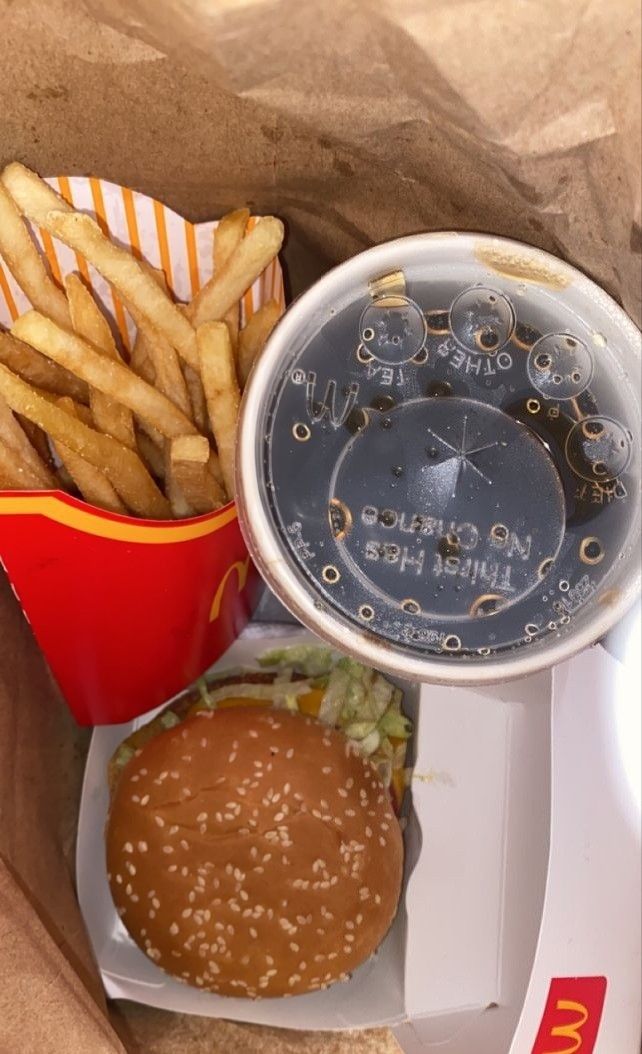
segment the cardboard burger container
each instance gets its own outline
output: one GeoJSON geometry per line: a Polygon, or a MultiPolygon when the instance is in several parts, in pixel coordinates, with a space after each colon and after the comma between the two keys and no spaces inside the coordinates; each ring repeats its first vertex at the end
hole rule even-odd
{"type": "MultiPolygon", "coordinates": [[[[160,522],[108,513],[62,493],[50,492],[0,492],[0,559],[52,671],[77,721],[82,724],[118,723],[151,709],[191,682],[226,650],[250,617],[260,593],[260,583],[241,536],[235,505],[186,521],[160,522]]],[[[189,300],[212,274],[212,223],[194,225],[145,195],[93,178],[63,177],[49,181],[71,204],[94,215],[106,233],[161,270],[178,300],[189,300]]],[[[33,232],[58,280],[79,269],[101,302],[127,352],[132,347],[136,329],[119,300],[98,273],[66,246],[39,230],[33,232]]],[[[242,310],[245,320],[268,298],[283,300],[283,281],[278,261],[273,262],[243,299],[242,310]]],[[[0,261],[0,322],[7,326],[29,306],[27,299],[0,261]]]]}
{"type": "MultiPolygon", "coordinates": [[[[638,1023],[634,1007],[639,976],[639,831],[639,758],[629,744],[636,731],[636,694],[639,690],[639,612],[610,645],[618,659],[599,646],[561,666],[503,686],[472,688],[404,684],[404,709],[416,727],[409,751],[414,774],[404,805],[405,883],[397,916],[379,951],[344,983],[290,1000],[224,998],[177,982],[157,967],[132,941],[115,911],[106,876],[103,834],[109,800],[105,769],[120,741],[148,718],[95,730],[86,766],[79,823],[76,867],[79,901],[107,995],[178,1012],[299,1029],[360,1029],[371,1026],[390,1026],[405,1054],[549,1053],[551,1036],[565,1037],[570,1045],[576,1034],[588,1050],[633,1051],[638,1023]]],[[[261,651],[317,640],[299,626],[254,622],[230,649],[218,668],[252,665],[261,651]]]]}
{"type": "MultiPolygon", "coordinates": [[[[631,0],[618,5],[507,5],[491,0],[464,13],[458,5],[387,5],[344,3],[157,4],[157,0],[34,2],[8,6],[3,22],[2,163],[18,158],[42,173],[87,172],[145,192],[188,218],[206,220],[242,203],[284,217],[290,231],[285,255],[294,292],[368,245],[425,229],[476,230],[522,240],[561,256],[589,273],[640,322],[639,56],[634,46],[639,9],[631,0]]],[[[547,674],[500,687],[421,690],[405,894],[390,947],[363,979],[297,1013],[297,1003],[216,1009],[220,1017],[162,1011],[155,983],[146,989],[147,1007],[128,998],[106,1000],[99,967],[113,996],[129,979],[107,981],[103,950],[91,946],[79,911],[73,861],[78,810],[89,735],[71,720],[7,584],[0,591],[0,1052],[10,1054],[197,1054],[240,1050],[249,1054],[412,1054],[427,1050],[460,1054],[636,1053],[640,1034],[639,868],[640,864],[638,628],[634,620],[602,644],[547,674]]],[[[91,582],[78,598],[86,606],[91,582]]]]}

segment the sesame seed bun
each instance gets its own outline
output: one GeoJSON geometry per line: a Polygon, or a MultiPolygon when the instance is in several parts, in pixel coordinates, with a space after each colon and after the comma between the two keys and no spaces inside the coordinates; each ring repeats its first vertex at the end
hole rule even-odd
{"type": "Polygon", "coordinates": [[[251,706],[199,713],[151,739],[125,767],[115,787],[106,832],[107,864],[113,900],[133,940],[163,969],[184,982],[222,995],[256,997],[294,995],[317,990],[344,978],[371,955],[386,934],[396,912],[402,877],[403,848],[400,828],[387,793],[371,764],[356,754],[344,736],[308,717],[251,706]]]}

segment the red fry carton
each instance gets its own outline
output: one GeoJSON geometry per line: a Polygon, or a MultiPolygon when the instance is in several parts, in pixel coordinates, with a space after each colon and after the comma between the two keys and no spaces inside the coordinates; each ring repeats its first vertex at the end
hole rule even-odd
{"type": "MultiPolygon", "coordinates": [[[[0,557],[25,614],[78,723],[107,724],[124,722],[158,705],[202,673],[229,647],[250,618],[260,594],[260,579],[249,559],[233,502],[214,513],[183,521],[160,522],[107,513],[61,492],[1,492],[0,497],[0,557]]],[[[147,196],[92,178],[62,177],[49,183],[76,207],[93,215],[108,234],[162,270],[177,300],[188,301],[212,273],[212,223],[193,225],[147,196]]],[[[125,352],[132,348],[136,329],[113,290],[82,257],[35,227],[32,232],[46,255],[55,280],[78,270],[89,283],[119,335],[125,352]]],[[[276,260],[246,295],[241,309],[246,321],[261,303],[273,297],[283,303],[282,273],[276,260]]],[[[31,305],[0,261],[0,323],[7,325],[31,305]]]]}

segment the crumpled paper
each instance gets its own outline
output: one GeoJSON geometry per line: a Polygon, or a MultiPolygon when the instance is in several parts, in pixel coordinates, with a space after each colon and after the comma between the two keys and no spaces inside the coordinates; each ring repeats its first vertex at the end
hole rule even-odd
{"type": "MultiPolygon", "coordinates": [[[[565,0],[398,0],[394,5],[368,0],[124,0],[0,0],[4,41],[0,99],[0,163],[17,158],[41,172],[95,174],[156,196],[192,220],[210,218],[240,203],[287,219],[290,293],[298,293],[329,267],[375,242],[424,229],[469,229],[516,237],[562,256],[586,271],[618,299],[639,324],[641,312],[640,85],[640,9],[637,0],[565,0]]],[[[235,1049],[252,1054],[391,1054],[398,1048],[387,1032],[341,1037],[285,1033],[178,1016],[124,1003],[106,1009],[73,894],[74,829],[87,733],[74,728],[5,582],[0,591],[0,1054],[95,1054],[223,1054],[235,1049]]]]}

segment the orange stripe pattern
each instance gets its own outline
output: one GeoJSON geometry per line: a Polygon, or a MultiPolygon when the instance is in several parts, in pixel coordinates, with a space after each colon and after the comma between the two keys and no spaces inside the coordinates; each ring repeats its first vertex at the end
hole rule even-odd
{"type": "Polygon", "coordinates": [[[48,231],[41,229],[41,235],[43,244],[43,248],[47,258],[52,276],[57,285],[62,288],[63,284],[61,272],[53,241],[48,231]]]}
{"type": "Polygon", "coordinates": [[[171,262],[167,234],[164,205],[156,200],[153,200],[153,206],[157,235],[161,265],[168,286],[170,290],[173,288],[171,262]]]}
{"type": "Polygon", "coordinates": [[[121,188],[129,239],[131,249],[134,256],[138,259],[142,259],[142,255],[140,247],[140,241],[138,228],[138,224],[132,190],[128,188],[121,188]]]}
{"type": "Polygon", "coordinates": [[[185,238],[192,298],[196,295],[200,288],[200,281],[197,252],[195,230],[193,224],[184,219],[185,238]]]}
{"type": "MultiPolygon", "coordinates": [[[[98,179],[91,177],[89,181],[98,224],[105,236],[109,238],[109,228],[107,222],[102,187],[98,179]]],[[[130,350],[129,338],[125,313],[122,302],[112,288],[111,292],[115,316],[122,342],[126,350],[130,350]]]]}
{"type": "Polygon", "coordinates": [[[0,290],[5,300],[12,321],[14,321],[18,318],[19,314],[15,301],[2,265],[0,263],[0,290]]]}
{"type": "MultiPolygon", "coordinates": [[[[63,198],[70,206],[74,206],[70,183],[68,177],[62,176],[58,178],[58,184],[60,193],[63,198]]],[[[91,287],[91,283],[88,265],[84,257],[79,252],[75,252],[78,269],[85,282],[91,287]]],[[[44,239],[44,232],[41,232],[44,239]]]]}

